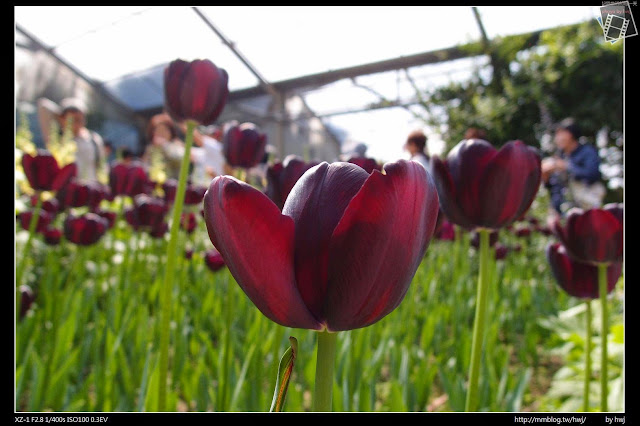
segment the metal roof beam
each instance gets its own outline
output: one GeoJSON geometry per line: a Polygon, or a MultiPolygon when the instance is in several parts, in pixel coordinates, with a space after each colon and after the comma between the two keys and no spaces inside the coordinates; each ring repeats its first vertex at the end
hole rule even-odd
{"type": "Polygon", "coordinates": [[[47,47],[44,43],[31,34],[19,25],[16,23],[16,30],[18,31],[28,38],[34,45],[43,50],[49,55],[57,61],[73,72],[73,73],[86,82],[100,94],[122,112],[128,115],[136,118],[140,118],[137,113],[110,93],[98,82],[92,79],[66,60],[60,57],[51,47],[47,47]]]}

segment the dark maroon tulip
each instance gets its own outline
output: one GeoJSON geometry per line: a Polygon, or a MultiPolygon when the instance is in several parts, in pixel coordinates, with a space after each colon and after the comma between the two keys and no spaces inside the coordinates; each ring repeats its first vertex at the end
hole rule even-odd
{"type": "Polygon", "coordinates": [[[35,300],[35,294],[29,286],[25,285],[21,285],[19,288],[20,294],[20,318],[22,319],[30,309],[32,305],[35,300]]]}
{"type": "Polygon", "coordinates": [[[219,270],[225,266],[225,262],[221,254],[215,249],[210,249],[205,254],[205,262],[208,267],[211,271],[215,272],[219,270]]]}
{"type": "Polygon", "coordinates": [[[188,261],[189,260],[192,258],[193,254],[193,250],[191,249],[185,249],[185,257],[188,261]]]}
{"type": "Polygon", "coordinates": [[[358,166],[346,162],[322,163],[307,171],[295,185],[286,201],[282,211],[262,192],[230,176],[218,176],[211,183],[204,200],[205,219],[210,238],[222,255],[231,273],[247,295],[264,315],[282,326],[320,330],[343,331],[367,326],[382,319],[400,304],[425,253],[433,233],[438,212],[438,196],[432,178],[421,165],[415,162],[401,160],[384,166],[385,174],[375,171],[369,174],[358,166]]]}
{"type": "MultiPolygon", "coordinates": [[[[52,215],[56,215],[60,210],[60,204],[56,198],[51,198],[46,200],[42,201],[41,208],[46,211],[52,215]]],[[[34,194],[31,198],[31,206],[36,208],[38,200],[38,195],[34,194]]]]}
{"type": "Polygon", "coordinates": [[[178,181],[172,178],[168,178],[162,185],[163,190],[164,194],[164,198],[166,202],[172,202],[175,200],[175,196],[177,191],[178,181]]]}
{"type": "MultiPolygon", "coordinates": [[[[40,209],[35,231],[41,233],[45,231],[53,219],[52,215],[46,211],[42,209],[40,209]]],[[[16,218],[18,219],[22,228],[29,231],[29,226],[33,215],[33,211],[30,210],[19,213],[16,218]]]]}
{"type": "Polygon", "coordinates": [[[495,259],[497,260],[501,260],[505,259],[509,251],[509,248],[499,243],[497,243],[495,247],[495,259]]]}
{"type": "Polygon", "coordinates": [[[202,203],[207,188],[203,186],[193,184],[189,184],[186,189],[185,194],[184,205],[194,205],[202,203]]]}
{"type": "Polygon", "coordinates": [[[213,124],[223,110],[228,97],[228,73],[223,69],[218,67],[207,59],[188,62],[179,59],[171,62],[164,71],[164,86],[165,108],[168,114],[176,121],[194,120],[203,126],[213,124]]]}
{"type": "Polygon", "coordinates": [[[54,246],[59,244],[62,236],[62,231],[59,229],[51,228],[47,228],[47,229],[43,231],[44,240],[47,245],[49,245],[54,246]]]}
{"type": "Polygon", "coordinates": [[[553,233],[552,229],[548,226],[544,225],[538,225],[534,227],[535,231],[540,233],[546,236],[549,236],[553,234],[553,233]]]}
{"type": "Polygon", "coordinates": [[[527,226],[520,226],[516,228],[515,233],[516,236],[522,238],[529,238],[531,235],[531,228],[527,226]]]}
{"type": "Polygon", "coordinates": [[[64,230],[65,238],[75,244],[86,246],[94,244],[102,237],[108,228],[108,224],[107,220],[93,213],[88,213],[81,216],[68,215],[64,222],[64,230]]]}
{"type": "Polygon", "coordinates": [[[373,170],[377,170],[381,171],[382,167],[376,160],[372,158],[360,157],[350,157],[347,161],[351,163],[359,166],[369,173],[372,173],[373,170]]]}
{"type": "Polygon", "coordinates": [[[534,227],[539,225],[540,223],[539,219],[536,218],[532,216],[528,216],[530,217],[527,217],[527,221],[532,225],[534,226],[534,227]]]}
{"type": "Polygon", "coordinates": [[[67,184],[64,188],[57,192],[56,196],[62,208],[64,209],[68,207],[77,207],[88,206],[91,194],[91,187],[86,183],[74,179],[67,184]]]}
{"type": "Polygon", "coordinates": [[[143,228],[144,229],[153,229],[159,227],[165,220],[165,216],[167,212],[167,206],[163,199],[151,197],[145,194],[140,194],[134,197],[134,207],[125,211],[125,218],[130,225],[135,229],[143,228]]]}
{"type": "Polygon", "coordinates": [[[168,223],[163,221],[157,224],[156,224],[149,229],[149,235],[154,238],[159,238],[157,239],[163,238],[168,231],[169,230],[168,223]]]}
{"type": "Polygon", "coordinates": [[[266,191],[267,196],[281,209],[283,208],[286,200],[294,185],[305,172],[319,163],[315,162],[306,162],[300,157],[293,155],[288,155],[282,163],[277,163],[267,169],[267,181],[268,183],[266,191]]]}
{"type": "MultiPolygon", "coordinates": [[[[491,247],[495,246],[499,238],[499,231],[491,231],[489,234],[489,244],[491,247]]],[[[473,232],[473,234],[470,243],[474,248],[478,249],[480,245],[480,241],[479,234],[478,232],[473,232]]]]}
{"type": "MultiPolygon", "coordinates": [[[[547,246],[546,253],[547,258],[551,266],[552,273],[556,281],[569,295],[580,298],[596,299],[599,298],[598,267],[590,264],[577,261],[568,256],[566,249],[559,243],[552,243],[547,246]]],[[[613,262],[607,266],[607,292],[609,293],[613,290],[622,271],[621,262],[613,262]]]]}
{"type": "Polygon", "coordinates": [[[49,151],[41,149],[37,151],[36,157],[24,152],[22,158],[22,163],[23,169],[31,187],[35,190],[50,191],[56,191],[65,185],[70,179],[76,175],[77,168],[74,162],[62,168],[60,168],[55,158],[49,151]]]}
{"type": "Polygon", "coordinates": [[[243,124],[230,127],[224,135],[223,140],[223,152],[228,164],[233,167],[250,168],[258,164],[264,157],[267,139],[265,134],[260,132],[254,124],[250,123],[243,123],[243,124]]]}
{"type": "Polygon", "coordinates": [[[108,224],[108,228],[111,229],[114,225],[117,217],[116,212],[98,209],[93,212],[98,215],[107,220],[108,224]]]}
{"type": "Polygon", "coordinates": [[[133,197],[139,194],[143,194],[149,192],[149,178],[144,165],[138,161],[134,161],[130,163],[119,162],[111,166],[109,176],[109,185],[112,196],[123,195],[133,197]]]}
{"type": "Polygon", "coordinates": [[[451,150],[446,159],[442,161],[437,155],[432,157],[433,172],[442,208],[449,220],[467,229],[481,228],[498,229],[508,225],[523,216],[530,206],[539,188],[541,176],[541,159],[536,150],[519,141],[510,141],[497,151],[489,142],[477,138],[462,141],[451,150]]]}
{"type": "Polygon", "coordinates": [[[609,204],[601,208],[585,210],[574,208],[567,213],[566,225],[562,226],[559,219],[553,223],[553,231],[566,248],[568,254],[578,261],[594,264],[605,263],[621,262],[623,255],[623,204],[609,204]]]}
{"type": "Polygon", "coordinates": [[[197,225],[197,222],[195,213],[191,212],[187,213],[183,213],[182,216],[181,224],[182,228],[183,229],[189,234],[191,234],[195,229],[197,225]]]}
{"type": "Polygon", "coordinates": [[[455,240],[455,232],[454,225],[450,222],[446,220],[443,220],[442,224],[439,231],[436,235],[436,239],[447,241],[451,241],[455,240]]]}

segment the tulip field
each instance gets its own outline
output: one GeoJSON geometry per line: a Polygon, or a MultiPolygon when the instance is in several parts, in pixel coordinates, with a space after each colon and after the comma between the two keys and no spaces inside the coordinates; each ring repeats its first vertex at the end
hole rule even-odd
{"type": "MultiPolygon", "coordinates": [[[[39,239],[34,239],[25,280],[37,295],[27,314],[16,323],[16,407],[17,411],[153,411],[157,409],[158,343],[160,334],[157,309],[167,241],[134,230],[122,219],[95,245],[83,248],[63,240],[58,246],[49,246],[39,239]]],[[[471,233],[459,232],[456,241],[433,240],[401,306],[374,326],[340,333],[338,339],[333,401],[334,411],[463,411],[471,341],[478,254],[470,244],[471,233]]],[[[316,331],[281,327],[265,318],[246,297],[226,268],[213,272],[205,264],[204,253],[213,247],[208,237],[200,215],[194,234],[180,234],[180,245],[193,248],[191,260],[180,255],[172,297],[170,390],[168,395],[169,411],[267,411],[271,402],[279,360],[292,335],[299,341],[299,350],[286,400],[286,411],[310,411],[315,367],[316,331]]],[[[583,357],[583,315],[580,301],[567,295],[555,284],[544,256],[544,246],[555,237],[535,232],[528,238],[518,238],[512,231],[500,231],[500,242],[510,247],[521,246],[520,252],[512,251],[493,265],[489,315],[492,325],[487,332],[480,384],[482,411],[572,411],[580,409],[582,369],[577,361],[583,357]]],[[[610,410],[623,410],[622,365],[623,283],[621,278],[611,299],[610,370],[610,410]]],[[[27,231],[16,231],[18,261],[23,254],[27,231]]],[[[592,398],[596,410],[597,393],[592,398]]]]}
{"type": "Polygon", "coordinates": [[[72,142],[64,135],[47,149],[36,149],[23,128],[16,137],[15,409],[26,412],[325,412],[624,412],[624,338],[623,203],[567,211],[566,217],[549,217],[549,194],[542,183],[539,151],[517,139],[497,147],[483,139],[464,139],[441,158],[433,155],[427,167],[416,161],[399,160],[382,164],[375,160],[319,162],[293,157],[272,161],[264,179],[249,179],[247,171],[265,156],[266,136],[252,123],[230,128],[222,139],[233,174],[214,176],[206,186],[189,180],[190,150],[197,124],[212,124],[225,106],[228,74],[207,60],[175,61],[165,69],[166,110],[174,121],[187,123],[179,178],[152,179],[148,165],[137,159],[119,159],[106,167],[99,181],[81,181],[73,156],[62,155],[72,142]]]}

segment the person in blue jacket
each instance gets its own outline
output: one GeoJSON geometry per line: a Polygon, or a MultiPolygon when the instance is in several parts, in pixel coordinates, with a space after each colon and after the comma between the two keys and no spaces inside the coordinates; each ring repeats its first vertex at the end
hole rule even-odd
{"type": "Polygon", "coordinates": [[[566,119],[557,125],[555,130],[554,141],[558,150],[556,156],[545,158],[542,162],[542,178],[550,194],[552,206],[558,214],[562,215],[571,207],[591,208],[600,206],[606,191],[601,181],[600,164],[600,157],[595,147],[587,143],[580,143],[581,131],[578,125],[572,119],[566,119]]]}

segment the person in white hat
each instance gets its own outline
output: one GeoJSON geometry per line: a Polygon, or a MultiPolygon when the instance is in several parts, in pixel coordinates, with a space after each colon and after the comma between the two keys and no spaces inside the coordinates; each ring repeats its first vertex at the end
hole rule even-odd
{"type": "Polygon", "coordinates": [[[77,179],[87,181],[98,181],[97,175],[105,157],[104,144],[102,137],[94,131],[87,129],[86,124],[86,108],[83,102],[76,98],[66,98],[62,100],[59,106],[45,98],[38,100],[39,117],[42,132],[44,136],[45,146],[49,141],[50,119],[57,118],[62,132],[69,125],[76,147],[75,160],[77,167],[77,179]]]}

